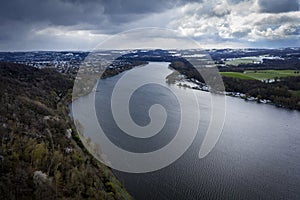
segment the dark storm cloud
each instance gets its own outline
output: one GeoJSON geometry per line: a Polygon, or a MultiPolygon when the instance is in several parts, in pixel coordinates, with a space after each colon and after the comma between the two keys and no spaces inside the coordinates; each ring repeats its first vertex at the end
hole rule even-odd
{"type": "Polygon", "coordinates": [[[63,27],[72,30],[88,30],[94,33],[114,34],[124,30],[127,24],[141,19],[148,16],[152,13],[157,13],[162,12],[167,9],[170,9],[177,5],[183,5],[177,0],[170,0],[166,1],[156,0],[147,1],[139,0],[11,0],[7,1],[2,1],[0,8],[0,49],[7,48],[10,44],[14,45],[16,44],[20,45],[34,34],[34,32],[49,27],[63,27]]]}
{"type": "Polygon", "coordinates": [[[0,12],[0,21],[8,20],[12,20],[21,21],[28,23],[45,22],[49,24],[58,25],[65,25],[67,26],[89,21],[90,23],[94,23],[103,17],[104,7],[99,3],[88,1],[86,3],[78,2],[74,2],[62,0],[45,0],[41,1],[37,0],[30,0],[26,1],[22,0],[13,0],[11,1],[5,1],[1,3],[0,12]]]}
{"type": "Polygon", "coordinates": [[[136,14],[145,13],[159,12],[164,10],[167,8],[171,8],[176,4],[175,0],[171,1],[153,0],[144,1],[140,0],[111,0],[113,1],[108,0],[104,0],[103,3],[105,9],[105,13],[109,15],[127,14],[134,13],[136,14]]]}
{"type": "Polygon", "coordinates": [[[55,25],[75,25],[79,23],[97,24],[109,19],[119,19],[114,17],[114,16],[122,15],[121,22],[134,20],[133,15],[137,17],[140,15],[156,12],[160,12],[175,5],[177,0],[166,1],[154,0],[150,1],[132,0],[42,0],[12,0],[10,1],[5,1],[1,3],[0,12],[0,20],[2,21],[7,19],[31,22],[40,21],[45,21],[55,25]]]}
{"type": "MultiPolygon", "coordinates": [[[[8,0],[1,2],[0,11],[0,50],[3,51],[14,49],[26,49],[30,50],[34,49],[61,48],[67,49],[71,47],[80,48],[80,42],[86,44],[91,40],[102,39],[109,36],[129,29],[150,26],[166,27],[177,29],[175,17],[183,18],[186,16],[206,16],[208,21],[212,18],[217,16],[221,19],[231,15],[231,6],[242,5],[242,2],[252,2],[256,0],[227,0],[229,7],[226,5],[226,1],[212,1],[196,0],[8,0]],[[177,7],[185,8],[183,5],[187,5],[186,10],[173,9],[177,7]],[[87,31],[81,34],[80,31],[87,31]],[[212,6],[209,4],[217,4],[212,6]]],[[[298,10],[298,0],[257,0],[260,11],[260,12],[277,13],[298,10]]],[[[236,37],[245,33],[237,30],[236,37]]],[[[191,19],[188,18],[187,24],[192,23],[191,19]]]]}
{"type": "Polygon", "coordinates": [[[298,11],[299,9],[299,5],[298,0],[258,0],[258,4],[261,12],[274,13],[278,13],[294,11],[298,11]]]}
{"type": "Polygon", "coordinates": [[[126,23],[138,20],[144,17],[148,14],[162,11],[171,8],[176,5],[178,0],[161,1],[159,0],[148,1],[134,0],[11,0],[9,1],[2,1],[0,8],[0,40],[12,36],[17,33],[21,37],[29,33],[33,29],[48,26],[64,26],[76,29],[95,30],[102,33],[115,33],[122,30],[122,25],[126,23]]]}

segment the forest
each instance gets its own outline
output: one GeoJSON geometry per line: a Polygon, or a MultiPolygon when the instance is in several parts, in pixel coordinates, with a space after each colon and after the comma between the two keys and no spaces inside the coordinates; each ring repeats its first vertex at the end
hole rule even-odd
{"type": "Polygon", "coordinates": [[[38,69],[28,66],[17,64],[0,62],[0,100],[1,104],[0,111],[0,190],[0,199],[80,199],[84,198],[95,199],[132,199],[121,184],[113,174],[111,170],[93,158],[82,145],[72,120],[70,119],[68,106],[71,101],[71,94],[73,83],[73,79],[66,74],[61,74],[52,69],[38,69]]]}
{"type": "MultiPolygon", "coordinates": [[[[227,92],[237,92],[245,94],[245,100],[249,97],[254,97],[258,102],[263,99],[266,100],[270,100],[274,105],[287,108],[292,109],[300,110],[300,76],[292,76],[277,78],[275,78],[273,82],[262,81],[258,80],[252,80],[237,78],[232,77],[222,76],[223,81],[227,92]]],[[[178,71],[183,74],[189,79],[195,79],[203,83],[204,83],[204,79],[199,73],[197,69],[192,66],[189,62],[185,61],[175,61],[170,64],[170,67],[178,71]]],[[[236,67],[232,70],[237,72],[243,72],[244,69],[236,67]]],[[[226,71],[232,71],[228,69],[227,69],[226,71]]]]}

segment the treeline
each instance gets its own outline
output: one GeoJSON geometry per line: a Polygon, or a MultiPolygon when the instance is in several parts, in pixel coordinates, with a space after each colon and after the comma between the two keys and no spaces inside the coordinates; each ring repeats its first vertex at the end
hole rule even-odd
{"type": "Polygon", "coordinates": [[[148,63],[147,61],[140,61],[136,60],[129,61],[125,60],[126,63],[119,65],[111,65],[111,68],[108,67],[103,73],[101,78],[103,79],[114,76],[127,70],[129,70],[137,66],[144,65],[148,63]]]}
{"type": "Polygon", "coordinates": [[[246,98],[251,96],[257,98],[258,101],[263,99],[272,101],[275,105],[285,107],[291,109],[295,109],[300,110],[300,79],[300,76],[290,77],[282,78],[278,81],[270,83],[267,83],[256,80],[248,80],[226,77],[222,77],[225,85],[226,91],[231,92],[235,92],[244,93],[246,96],[246,98]]]}
{"type": "Polygon", "coordinates": [[[300,70],[300,60],[297,58],[293,58],[291,59],[281,60],[269,59],[265,59],[264,58],[263,63],[258,64],[250,63],[246,63],[240,64],[236,66],[232,65],[228,65],[224,66],[219,65],[218,67],[221,72],[228,72],[226,71],[235,72],[243,72],[247,70],[285,70],[289,69],[296,70],[300,70]]]}
{"type": "MultiPolygon", "coordinates": [[[[218,63],[222,62],[225,59],[239,58],[246,57],[258,57],[262,55],[268,55],[272,57],[278,57],[283,58],[282,63],[277,63],[278,59],[274,60],[270,59],[265,59],[264,62],[267,61],[274,62],[275,66],[281,65],[283,63],[292,63],[290,62],[299,63],[297,64],[299,67],[300,62],[299,58],[300,54],[300,49],[298,48],[287,48],[283,49],[252,49],[242,50],[222,49],[216,50],[212,52],[209,52],[213,60],[214,60],[218,63]],[[283,61],[285,60],[286,62],[283,61]]],[[[288,64],[288,68],[292,66],[288,64]]],[[[269,64],[271,63],[267,63],[267,67],[269,64]]]]}
{"type": "Polygon", "coordinates": [[[191,64],[186,60],[184,59],[180,60],[171,62],[170,67],[171,68],[177,71],[181,74],[186,76],[186,78],[191,79],[195,79],[203,83],[204,83],[204,79],[203,78],[197,69],[191,64]]]}
{"type": "MultiPolygon", "coordinates": [[[[235,78],[227,77],[223,77],[223,81],[227,92],[237,92],[246,94],[246,98],[249,97],[255,97],[258,101],[263,99],[272,101],[275,105],[291,109],[295,109],[300,110],[300,79],[299,75],[294,77],[290,77],[275,79],[275,82],[270,83],[266,83],[261,81],[255,80],[246,80],[235,78]]],[[[195,79],[205,84],[203,77],[199,74],[198,70],[191,65],[188,61],[175,61],[170,64],[170,67],[185,75],[189,79],[195,79]]]]}
{"type": "Polygon", "coordinates": [[[49,69],[37,69],[28,66],[9,63],[0,63],[0,154],[0,199],[81,199],[85,198],[94,199],[131,199],[131,198],[116,179],[108,168],[97,161],[85,150],[77,134],[72,121],[69,117],[68,105],[71,101],[71,92],[73,84],[73,79],[49,69]]]}

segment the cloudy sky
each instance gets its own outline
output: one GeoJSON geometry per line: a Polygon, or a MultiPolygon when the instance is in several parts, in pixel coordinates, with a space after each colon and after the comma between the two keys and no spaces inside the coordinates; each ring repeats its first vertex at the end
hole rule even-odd
{"type": "MultiPolygon", "coordinates": [[[[205,48],[222,48],[265,47],[272,48],[294,46],[300,46],[300,13],[299,8],[300,0],[144,0],[36,0],[11,0],[1,2],[0,13],[0,51],[47,50],[91,50],[98,44],[109,39],[114,35],[125,31],[147,27],[155,27],[171,29],[180,36],[192,38],[205,48]]],[[[158,42],[164,41],[157,39],[158,42]]]]}

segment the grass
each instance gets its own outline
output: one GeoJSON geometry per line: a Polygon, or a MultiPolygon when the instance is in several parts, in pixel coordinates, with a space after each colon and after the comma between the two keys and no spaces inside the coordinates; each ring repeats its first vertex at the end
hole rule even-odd
{"type": "Polygon", "coordinates": [[[220,71],[221,75],[228,77],[242,79],[250,80],[254,80],[255,79],[243,73],[237,72],[221,72],[220,71]]]}
{"type": "Polygon", "coordinates": [[[252,77],[259,80],[274,79],[276,77],[280,78],[282,77],[295,76],[299,76],[300,74],[298,73],[294,73],[298,71],[292,70],[258,70],[256,71],[245,71],[244,73],[251,77],[252,77]]]}
{"type": "Polygon", "coordinates": [[[300,97],[300,90],[296,91],[292,91],[292,95],[298,97],[300,97]]]}
{"type": "Polygon", "coordinates": [[[294,73],[298,71],[292,70],[254,70],[256,71],[253,70],[249,71],[245,71],[244,73],[236,72],[221,72],[220,71],[221,75],[234,78],[246,79],[249,80],[253,79],[260,80],[265,80],[284,77],[293,76],[300,76],[300,73],[294,73]]]}

